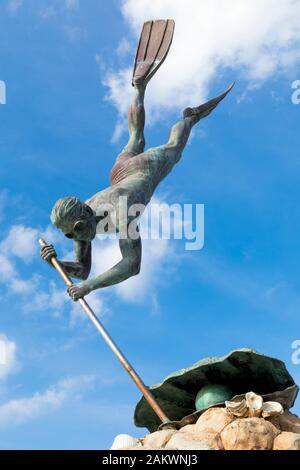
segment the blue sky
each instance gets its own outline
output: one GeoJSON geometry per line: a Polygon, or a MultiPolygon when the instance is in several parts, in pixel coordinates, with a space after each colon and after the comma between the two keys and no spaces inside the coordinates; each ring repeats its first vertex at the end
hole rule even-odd
{"type": "MultiPolygon", "coordinates": [[[[0,139],[1,169],[0,216],[0,291],[1,301],[0,336],[7,346],[7,365],[0,365],[0,449],[73,449],[108,448],[118,432],[141,436],[146,430],[135,428],[132,421],[133,411],[140,394],[78,308],[71,303],[57,274],[39,260],[37,239],[42,234],[57,247],[59,258],[69,254],[73,246],[50,227],[49,214],[54,203],[59,197],[70,194],[85,199],[108,185],[109,171],[117,154],[126,141],[125,111],[130,100],[130,71],[139,29],[145,19],[172,16],[176,21],[176,34],[170,56],[149,87],[146,104],[148,112],[147,142],[150,147],[165,142],[169,128],[176,120],[185,106],[193,106],[223,90],[235,78],[238,82],[224,103],[207,119],[198,125],[180,163],[161,185],[155,198],[170,203],[201,203],[205,205],[205,245],[201,251],[185,251],[185,241],[145,241],[142,271],[138,278],[90,296],[91,302],[111,334],[147,384],[158,383],[166,375],[209,355],[222,355],[237,347],[249,347],[284,360],[296,381],[300,382],[300,366],[292,363],[292,342],[300,338],[299,249],[300,212],[298,129],[300,107],[291,102],[293,80],[300,79],[299,64],[300,8],[291,1],[275,8],[271,0],[265,2],[270,15],[264,15],[258,0],[237,10],[235,0],[226,0],[227,21],[215,2],[189,0],[183,15],[181,2],[141,0],[135,9],[133,1],[53,0],[36,2],[32,0],[11,0],[0,3],[0,79],[7,84],[7,104],[0,105],[1,125],[0,139]]],[[[95,242],[94,273],[109,265],[117,255],[115,245],[109,241],[95,242]]],[[[294,412],[300,412],[299,400],[294,412]]]]}

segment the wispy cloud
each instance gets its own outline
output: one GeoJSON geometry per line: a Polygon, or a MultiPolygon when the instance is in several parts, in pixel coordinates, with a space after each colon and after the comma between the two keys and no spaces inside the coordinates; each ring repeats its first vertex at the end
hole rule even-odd
{"type": "Polygon", "coordinates": [[[77,9],[79,6],[79,0],[65,0],[65,4],[68,9],[77,9]]]}
{"type": "Polygon", "coordinates": [[[11,14],[15,14],[23,4],[23,0],[9,0],[7,6],[8,10],[11,14]]]}
{"type": "Polygon", "coordinates": [[[68,300],[68,296],[66,294],[66,289],[60,289],[53,281],[49,281],[49,286],[45,287],[45,285],[37,284],[27,299],[23,299],[22,307],[23,313],[51,313],[52,316],[56,317],[60,317],[66,304],[68,300]]]}
{"type": "MultiPolygon", "coordinates": [[[[191,0],[184,2],[177,0],[167,0],[163,2],[148,0],[125,0],[123,4],[123,14],[134,34],[134,48],[143,23],[148,18],[174,18],[176,23],[174,41],[167,60],[149,86],[147,108],[153,119],[162,119],[163,112],[181,110],[188,106],[198,105],[206,99],[210,89],[227,71],[232,79],[242,77],[246,82],[259,84],[280,72],[284,72],[300,63],[300,3],[293,0],[277,3],[272,0],[244,2],[233,0],[202,2],[191,0]]],[[[130,77],[132,64],[129,68],[124,66],[117,70],[108,70],[104,83],[108,89],[107,97],[117,108],[121,122],[126,112],[131,93],[130,77]]],[[[122,50],[123,38],[117,50],[122,50]]],[[[228,85],[222,80],[222,86],[228,85]]]]}
{"type": "Polygon", "coordinates": [[[50,312],[55,316],[59,316],[67,299],[65,291],[59,290],[53,282],[50,282],[45,290],[45,283],[43,278],[38,272],[34,272],[28,277],[21,276],[21,263],[29,263],[35,260],[39,252],[38,243],[38,237],[46,238],[48,243],[60,243],[61,239],[58,233],[49,226],[44,231],[37,228],[27,227],[23,225],[13,225],[9,230],[7,235],[0,243],[0,283],[7,287],[7,291],[8,295],[15,294],[22,296],[22,311],[26,313],[39,311],[50,312]]]}
{"type": "Polygon", "coordinates": [[[92,387],[95,379],[95,376],[85,375],[81,375],[75,377],[67,378],[50,387],[42,392],[37,392],[33,395],[29,397],[12,400],[0,405],[0,427],[10,427],[22,424],[32,420],[42,415],[50,413],[58,409],[66,402],[70,400],[74,401],[79,399],[85,391],[92,387]]]}
{"type": "Polygon", "coordinates": [[[8,375],[12,373],[17,369],[19,364],[17,360],[17,356],[16,352],[17,350],[16,343],[13,341],[8,339],[4,333],[0,333],[0,380],[2,381],[6,379],[8,375]]]}
{"type": "Polygon", "coordinates": [[[80,27],[76,26],[77,25],[66,24],[63,29],[69,41],[74,44],[80,42],[86,35],[85,30],[80,27]]]}
{"type": "Polygon", "coordinates": [[[0,244],[0,251],[6,254],[7,257],[12,256],[10,255],[20,258],[24,261],[29,262],[33,257],[36,251],[37,247],[38,230],[30,227],[26,227],[23,225],[15,225],[11,227],[7,236],[0,244]]]}
{"type": "Polygon", "coordinates": [[[61,15],[65,15],[69,12],[74,12],[79,9],[80,5],[80,4],[79,0],[48,0],[47,3],[43,4],[42,5],[39,11],[39,16],[45,19],[47,19],[59,14],[61,15]]]}

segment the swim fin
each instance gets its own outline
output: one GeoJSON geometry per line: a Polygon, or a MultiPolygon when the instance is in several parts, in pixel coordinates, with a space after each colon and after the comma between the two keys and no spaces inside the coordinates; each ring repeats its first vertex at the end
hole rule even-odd
{"type": "Polygon", "coordinates": [[[199,120],[209,115],[217,106],[227,95],[231,90],[236,82],[233,82],[227,89],[224,93],[217,97],[212,99],[205,103],[197,107],[193,108],[186,108],[183,113],[183,118],[187,117],[196,116],[200,119],[199,120]]]}
{"type": "Polygon", "coordinates": [[[145,84],[146,85],[164,61],[169,51],[173,37],[175,24],[174,20],[167,19],[169,20],[164,20],[148,21],[144,23],[140,38],[134,65],[132,84],[133,86],[141,84],[145,84]]]}

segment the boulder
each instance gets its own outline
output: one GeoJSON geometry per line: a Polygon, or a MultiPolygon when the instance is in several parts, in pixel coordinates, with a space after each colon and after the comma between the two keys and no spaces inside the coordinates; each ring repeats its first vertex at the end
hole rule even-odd
{"type": "Polygon", "coordinates": [[[145,436],[143,440],[143,445],[151,447],[160,448],[164,448],[165,446],[172,436],[176,431],[174,430],[160,430],[162,431],[157,431],[151,434],[145,436]]]}
{"type": "Polygon", "coordinates": [[[221,433],[221,439],[225,450],[272,450],[274,438],[279,434],[279,430],[271,423],[261,418],[246,418],[244,419],[238,419],[229,424],[221,433]]]}
{"type": "Polygon", "coordinates": [[[174,450],[212,450],[215,448],[208,445],[207,442],[201,442],[192,438],[192,437],[183,433],[177,432],[171,438],[168,442],[165,447],[165,449],[174,450]]]}
{"type": "Polygon", "coordinates": [[[227,413],[226,408],[210,408],[200,416],[195,425],[194,433],[196,437],[200,433],[212,433],[217,434],[221,432],[224,428],[235,419],[227,413]]]}
{"type": "Polygon", "coordinates": [[[291,432],[283,432],[277,436],[274,441],[273,448],[273,450],[300,450],[300,434],[298,434],[291,432]]]}
{"type": "Polygon", "coordinates": [[[220,434],[204,432],[193,433],[193,437],[196,441],[206,445],[215,450],[224,450],[223,445],[221,439],[220,434]]]}
{"type": "Polygon", "coordinates": [[[194,424],[190,424],[188,425],[187,425],[183,427],[178,431],[181,433],[188,434],[192,436],[192,437],[194,436],[195,426],[194,424]]]}
{"type": "Polygon", "coordinates": [[[142,451],[151,450],[161,450],[163,449],[148,446],[138,445],[137,446],[127,447],[121,450],[131,450],[135,451],[136,450],[142,451]]]}

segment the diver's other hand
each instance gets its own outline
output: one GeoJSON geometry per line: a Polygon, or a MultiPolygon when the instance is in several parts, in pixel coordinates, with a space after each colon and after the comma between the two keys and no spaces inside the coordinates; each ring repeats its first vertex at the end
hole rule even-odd
{"type": "Polygon", "coordinates": [[[52,265],[51,261],[52,257],[57,258],[57,255],[53,245],[45,245],[47,246],[43,246],[40,251],[40,255],[44,261],[45,261],[51,265],[52,265]]]}
{"type": "Polygon", "coordinates": [[[84,282],[76,284],[73,284],[69,287],[68,287],[67,291],[72,300],[77,301],[87,295],[91,292],[91,290],[88,283],[84,282]]]}

